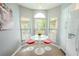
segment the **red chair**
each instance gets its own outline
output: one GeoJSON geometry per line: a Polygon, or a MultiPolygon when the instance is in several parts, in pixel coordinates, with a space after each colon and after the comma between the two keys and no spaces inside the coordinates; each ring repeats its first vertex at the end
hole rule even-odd
{"type": "Polygon", "coordinates": [[[25,42],[28,44],[34,44],[35,42],[35,40],[31,39],[30,39],[25,42]]]}
{"type": "Polygon", "coordinates": [[[54,42],[50,39],[47,39],[43,41],[45,44],[50,44],[54,42]]]}

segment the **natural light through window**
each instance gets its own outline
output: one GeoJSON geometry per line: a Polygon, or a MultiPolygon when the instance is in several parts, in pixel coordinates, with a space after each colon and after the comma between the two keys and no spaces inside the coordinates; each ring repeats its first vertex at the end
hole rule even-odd
{"type": "Polygon", "coordinates": [[[45,18],[45,15],[42,13],[39,13],[35,14],[34,18],[45,18]]]}

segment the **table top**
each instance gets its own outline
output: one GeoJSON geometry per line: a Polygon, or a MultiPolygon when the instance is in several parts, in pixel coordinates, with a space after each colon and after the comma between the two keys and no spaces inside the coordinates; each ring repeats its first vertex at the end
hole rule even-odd
{"type": "Polygon", "coordinates": [[[45,35],[37,36],[39,35],[35,35],[31,37],[31,39],[38,40],[44,40],[48,38],[49,37],[45,35]]]}

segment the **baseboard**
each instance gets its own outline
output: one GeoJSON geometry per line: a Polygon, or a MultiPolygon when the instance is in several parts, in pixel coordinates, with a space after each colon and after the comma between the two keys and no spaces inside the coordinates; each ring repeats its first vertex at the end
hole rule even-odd
{"type": "Polygon", "coordinates": [[[22,47],[21,45],[11,56],[15,56],[15,55],[22,47]]]}

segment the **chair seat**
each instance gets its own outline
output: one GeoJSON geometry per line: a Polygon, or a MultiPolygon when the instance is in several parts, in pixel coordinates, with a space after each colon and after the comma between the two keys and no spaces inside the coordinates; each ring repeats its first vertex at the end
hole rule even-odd
{"type": "Polygon", "coordinates": [[[45,44],[49,44],[54,42],[50,39],[47,39],[43,41],[45,44]]]}
{"type": "Polygon", "coordinates": [[[25,42],[28,44],[34,44],[35,42],[35,40],[31,39],[27,39],[29,40],[25,42]]]}

